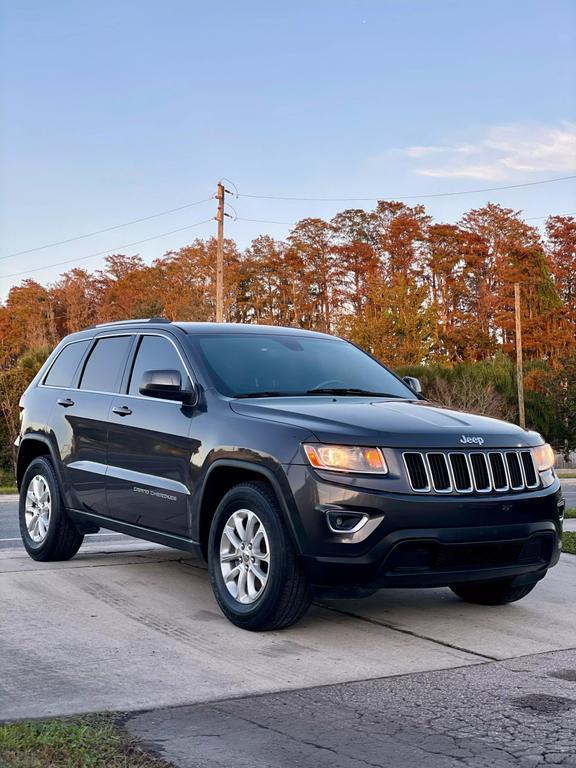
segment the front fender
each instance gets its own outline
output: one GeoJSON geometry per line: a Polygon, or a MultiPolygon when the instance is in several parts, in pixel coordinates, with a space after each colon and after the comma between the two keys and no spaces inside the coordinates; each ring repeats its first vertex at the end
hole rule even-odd
{"type": "Polygon", "coordinates": [[[297,551],[301,552],[300,541],[303,534],[299,521],[296,504],[284,468],[281,464],[270,462],[266,465],[255,462],[227,457],[221,457],[211,462],[205,473],[197,493],[193,501],[191,534],[193,539],[197,541],[202,541],[202,532],[206,521],[206,517],[210,512],[210,506],[207,502],[211,481],[215,472],[228,469],[238,477],[238,482],[242,482],[242,472],[249,473],[260,477],[268,481],[276,494],[283,517],[297,551]]]}

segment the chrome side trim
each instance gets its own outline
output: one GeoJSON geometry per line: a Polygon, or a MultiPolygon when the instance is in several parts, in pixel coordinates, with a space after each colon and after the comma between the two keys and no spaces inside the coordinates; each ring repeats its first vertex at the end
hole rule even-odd
{"type": "Polygon", "coordinates": [[[105,476],[107,473],[108,465],[102,463],[84,460],[72,462],[64,466],[68,469],[73,469],[88,472],[105,476]]]}
{"type": "Polygon", "coordinates": [[[137,484],[141,484],[175,492],[186,495],[190,495],[190,490],[182,483],[171,479],[114,466],[92,461],[78,461],[67,464],[67,469],[73,469],[99,475],[108,476],[137,484]]]}

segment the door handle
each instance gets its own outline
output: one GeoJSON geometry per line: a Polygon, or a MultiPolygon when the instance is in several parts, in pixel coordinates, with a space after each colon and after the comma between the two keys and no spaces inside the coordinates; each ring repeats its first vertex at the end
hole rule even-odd
{"type": "Polygon", "coordinates": [[[57,400],[57,404],[61,406],[66,408],[70,407],[74,405],[74,401],[72,399],[68,398],[61,398],[57,400]]]}
{"type": "Polygon", "coordinates": [[[122,406],[118,406],[113,408],[112,411],[114,413],[121,416],[127,416],[132,414],[132,410],[127,406],[126,405],[122,406]]]}

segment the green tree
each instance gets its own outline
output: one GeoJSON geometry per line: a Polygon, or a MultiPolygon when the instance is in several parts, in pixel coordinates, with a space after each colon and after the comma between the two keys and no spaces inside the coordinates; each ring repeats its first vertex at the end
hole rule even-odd
{"type": "Polygon", "coordinates": [[[427,286],[418,286],[414,280],[400,275],[390,284],[381,279],[373,282],[368,291],[368,299],[363,316],[352,315],[342,323],[343,330],[352,340],[392,367],[405,364],[418,364],[428,359],[431,353],[434,336],[434,316],[433,309],[427,305],[427,286]]]}

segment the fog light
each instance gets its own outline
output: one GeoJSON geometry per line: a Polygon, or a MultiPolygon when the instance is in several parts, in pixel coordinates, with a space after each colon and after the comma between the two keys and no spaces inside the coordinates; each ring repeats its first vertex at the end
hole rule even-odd
{"type": "Polygon", "coordinates": [[[359,530],[365,525],[369,518],[367,514],[352,512],[341,510],[329,510],[326,514],[327,523],[330,530],[335,533],[353,533],[359,530]]]}

